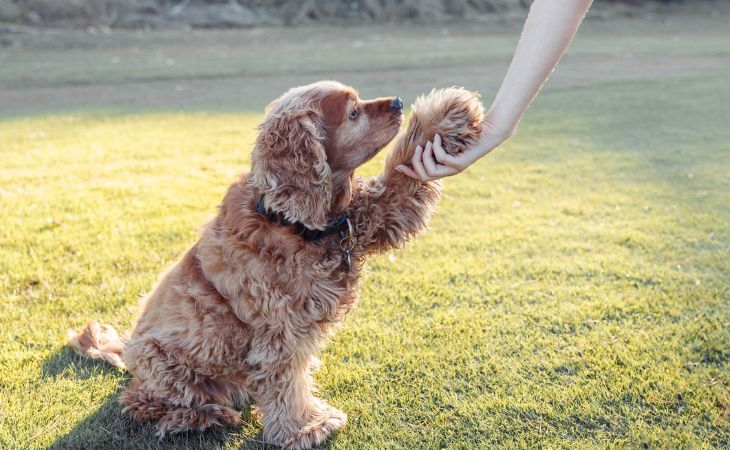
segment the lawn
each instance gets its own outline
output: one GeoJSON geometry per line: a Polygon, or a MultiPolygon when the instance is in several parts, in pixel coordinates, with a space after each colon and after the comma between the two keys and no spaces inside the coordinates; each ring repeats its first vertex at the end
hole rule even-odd
{"type": "MultiPolygon", "coordinates": [[[[373,259],[364,277],[360,304],[323,353],[323,366],[316,378],[322,395],[349,415],[349,424],[326,445],[334,449],[608,448],[727,448],[730,444],[730,145],[730,68],[713,66],[684,77],[657,73],[632,79],[545,90],[513,139],[462,175],[446,180],[444,197],[429,231],[403,250],[373,259]]],[[[209,448],[267,448],[260,440],[261,423],[246,410],[241,428],[177,436],[157,442],[151,424],[133,422],[115,400],[129,378],[125,372],[79,358],[64,346],[66,332],[93,317],[125,331],[133,326],[138,298],[151,288],[157,276],[194,242],[202,223],[213,214],[227,186],[245,170],[261,113],[155,113],[133,114],[69,113],[2,119],[0,129],[0,448],[136,449],[209,448]]],[[[377,175],[385,153],[362,169],[362,175],[377,175]]]]}

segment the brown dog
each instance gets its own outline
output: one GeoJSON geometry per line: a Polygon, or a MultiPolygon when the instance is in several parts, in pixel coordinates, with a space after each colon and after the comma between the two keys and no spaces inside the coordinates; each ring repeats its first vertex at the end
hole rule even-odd
{"type": "Polygon", "coordinates": [[[448,152],[456,153],[477,140],[484,111],[475,94],[456,88],[433,92],[415,103],[411,123],[388,156],[384,173],[373,179],[354,178],[354,170],[374,156],[395,136],[402,122],[402,103],[398,97],[361,101],[354,90],[335,82],[321,82],[290,90],[269,106],[253,152],[251,172],[229,188],[216,217],[206,226],[200,239],[162,279],[156,289],[147,297],[134,332],[125,344],[112,329],[90,322],[82,332],[70,335],[70,343],[79,354],[102,359],[132,372],[132,382],[119,399],[136,419],[156,421],[158,435],[239,422],[239,412],[232,407],[252,398],[264,421],[264,440],[287,448],[300,449],[315,447],[346,422],[346,415],[313,395],[312,373],[318,365],[317,353],[334,325],[340,323],[356,304],[361,266],[368,255],[403,246],[408,238],[424,228],[439,197],[440,183],[416,181],[394,170],[398,164],[408,164],[415,148],[439,133],[448,152]]]}

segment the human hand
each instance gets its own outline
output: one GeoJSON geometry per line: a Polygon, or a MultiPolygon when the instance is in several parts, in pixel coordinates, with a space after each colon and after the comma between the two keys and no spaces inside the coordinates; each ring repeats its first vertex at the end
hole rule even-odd
{"type": "Polygon", "coordinates": [[[450,155],[443,148],[441,144],[441,137],[437,134],[432,141],[428,141],[424,148],[417,146],[411,161],[411,167],[404,165],[400,165],[395,168],[405,175],[421,181],[431,181],[460,173],[480,158],[484,156],[498,146],[512,135],[512,132],[503,133],[498,131],[492,123],[485,119],[482,125],[479,140],[475,145],[456,155],[450,155]]]}

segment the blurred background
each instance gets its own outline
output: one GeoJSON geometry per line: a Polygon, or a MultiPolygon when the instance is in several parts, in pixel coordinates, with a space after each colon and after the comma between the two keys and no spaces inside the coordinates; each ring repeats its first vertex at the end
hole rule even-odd
{"type": "MultiPolygon", "coordinates": [[[[513,52],[530,0],[144,0],[0,0],[0,116],[60,111],[177,109],[258,110],[289,87],[325,78],[337,79],[360,89],[363,96],[398,95],[411,102],[416,94],[438,86],[461,85],[481,92],[488,98],[497,88],[513,52]]],[[[682,45],[683,36],[727,25],[728,1],[634,0],[596,0],[588,16],[590,24],[584,28],[550,84],[563,87],[642,77],[648,72],[664,75],[688,73],[726,60],[712,60],[697,54],[663,56],[642,54],[646,46],[633,46],[630,38],[637,34],[682,45]]]]}

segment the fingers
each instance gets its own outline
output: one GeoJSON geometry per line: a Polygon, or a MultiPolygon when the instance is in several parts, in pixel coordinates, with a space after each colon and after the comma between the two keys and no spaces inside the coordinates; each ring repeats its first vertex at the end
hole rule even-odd
{"type": "Polygon", "coordinates": [[[443,149],[440,135],[436,134],[434,138],[433,147],[433,153],[438,163],[458,170],[459,172],[464,169],[458,158],[454,156],[449,154],[443,149]]]}
{"type": "Polygon", "coordinates": [[[409,167],[405,165],[398,165],[396,168],[398,171],[410,177],[418,180],[420,178],[416,172],[412,169],[409,167]]]}
{"type": "Polygon", "coordinates": [[[479,140],[474,144],[457,155],[451,155],[443,148],[441,135],[436,134],[433,140],[426,143],[425,147],[417,146],[411,160],[412,167],[400,166],[396,169],[409,176],[424,181],[429,181],[457,174],[463,171],[472,164],[501,144],[506,138],[494,131],[492,126],[485,121],[482,125],[479,140]]]}
{"type": "Polygon", "coordinates": [[[434,158],[433,147],[435,146],[429,140],[426,144],[422,159],[424,165],[427,172],[429,176],[435,175],[437,171],[437,163],[434,158]]]}
{"type": "Polygon", "coordinates": [[[421,146],[417,146],[413,156],[411,160],[413,170],[417,173],[419,178],[423,181],[429,181],[430,178],[426,171],[422,158],[423,158],[423,149],[421,146]]]}
{"type": "Polygon", "coordinates": [[[441,137],[436,135],[433,142],[429,141],[426,143],[425,147],[417,146],[411,160],[411,167],[404,165],[397,166],[396,169],[402,173],[412,178],[426,182],[453,175],[460,173],[469,163],[464,161],[464,155],[459,155],[455,157],[446,153],[441,144],[441,137]],[[449,164],[443,164],[441,160],[448,161],[449,164]]]}
{"type": "Polygon", "coordinates": [[[433,170],[436,168],[436,164],[433,159],[432,145],[429,141],[426,146],[426,152],[421,146],[417,146],[415,151],[411,159],[412,168],[405,165],[399,165],[395,168],[402,173],[414,179],[426,182],[440,178],[446,175],[439,175],[437,170],[433,170]]]}
{"type": "Polygon", "coordinates": [[[436,144],[431,142],[427,142],[426,147],[421,158],[427,178],[423,181],[429,181],[457,174],[461,170],[438,163],[435,158],[434,151],[436,144]]]}
{"type": "Polygon", "coordinates": [[[421,161],[423,150],[421,146],[417,146],[413,155],[412,154],[411,163],[412,167],[403,164],[396,166],[396,170],[408,176],[417,180],[426,181],[425,176],[425,170],[421,161]]]}
{"type": "Polygon", "coordinates": [[[428,172],[432,180],[454,175],[460,173],[460,171],[451,167],[446,166],[442,165],[437,165],[435,172],[428,172]]]}

